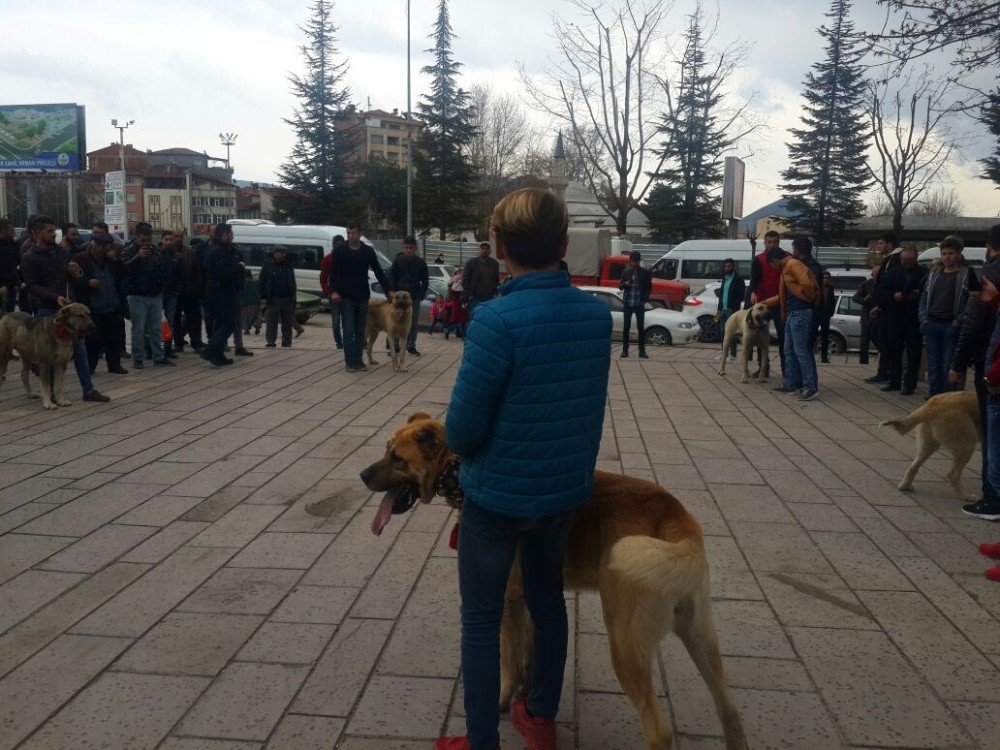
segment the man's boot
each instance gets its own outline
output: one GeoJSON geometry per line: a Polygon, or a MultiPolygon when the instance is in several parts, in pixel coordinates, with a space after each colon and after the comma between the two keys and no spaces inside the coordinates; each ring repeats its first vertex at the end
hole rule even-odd
{"type": "Polygon", "coordinates": [[[638,356],[643,359],[647,359],[649,358],[647,354],[644,346],[640,346],[638,356]]]}
{"type": "Polygon", "coordinates": [[[621,358],[628,358],[629,354],[629,349],[628,345],[624,345],[621,352],[620,357],[621,358]]]}

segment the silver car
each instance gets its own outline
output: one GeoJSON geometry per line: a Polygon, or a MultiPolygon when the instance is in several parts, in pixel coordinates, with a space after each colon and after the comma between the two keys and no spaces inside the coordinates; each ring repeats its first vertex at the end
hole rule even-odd
{"type": "Polygon", "coordinates": [[[860,345],[862,306],[853,300],[853,292],[847,291],[836,291],[836,306],[830,322],[829,347],[829,355],[840,354],[859,349],[860,345]]]}

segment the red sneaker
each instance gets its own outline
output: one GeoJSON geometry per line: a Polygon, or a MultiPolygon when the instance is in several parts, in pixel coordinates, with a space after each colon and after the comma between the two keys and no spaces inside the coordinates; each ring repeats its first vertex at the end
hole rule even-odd
{"type": "Polygon", "coordinates": [[[1000,582],[1000,564],[985,571],[985,577],[989,580],[997,582],[1000,582]]]}
{"type": "Polygon", "coordinates": [[[522,736],[526,742],[528,750],[557,750],[557,734],[554,720],[529,716],[525,699],[519,699],[514,702],[511,709],[511,720],[515,728],[522,736]]]}
{"type": "Polygon", "coordinates": [[[467,737],[463,736],[439,737],[435,744],[435,750],[471,750],[471,745],[467,737]]]}
{"type": "Polygon", "coordinates": [[[1000,559],[1000,542],[995,543],[981,543],[979,546],[980,553],[987,557],[995,559],[1000,559]]]}

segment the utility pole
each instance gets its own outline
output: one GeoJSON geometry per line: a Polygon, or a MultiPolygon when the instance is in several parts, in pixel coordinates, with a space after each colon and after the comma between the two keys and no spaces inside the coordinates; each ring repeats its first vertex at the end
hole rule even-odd
{"type": "Polygon", "coordinates": [[[235,145],[238,135],[235,133],[219,133],[220,142],[226,147],[226,155],[227,153],[226,161],[227,167],[231,172],[230,151],[231,146],[235,145]]]}
{"type": "MultiPolygon", "coordinates": [[[[407,27],[407,150],[406,199],[407,203],[406,218],[407,236],[413,236],[413,207],[412,184],[413,169],[412,162],[412,139],[413,135],[412,124],[411,95],[411,34],[410,30],[411,12],[411,0],[407,0],[406,11],[407,27]]],[[[423,254],[426,255],[426,248],[423,254]]]]}
{"type": "Polygon", "coordinates": [[[120,121],[124,124],[119,125],[119,119],[111,119],[111,125],[120,130],[120,147],[119,151],[120,161],[120,169],[124,175],[126,168],[125,152],[124,131],[136,122],[134,120],[120,121]]]}

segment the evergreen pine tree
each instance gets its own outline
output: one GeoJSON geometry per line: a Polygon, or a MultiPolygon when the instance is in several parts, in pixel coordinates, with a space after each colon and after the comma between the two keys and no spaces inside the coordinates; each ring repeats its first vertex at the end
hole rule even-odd
{"type": "Polygon", "coordinates": [[[997,188],[1000,189],[1000,88],[993,90],[988,96],[987,100],[982,109],[980,120],[987,128],[989,132],[993,137],[993,147],[991,155],[979,161],[984,167],[983,178],[995,183],[997,188]]]}
{"type": "Polygon", "coordinates": [[[703,30],[703,13],[700,3],[688,19],[675,105],[664,115],[660,130],[666,136],[658,155],[665,157],[663,166],[655,176],[658,182],[651,190],[643,209],[657,238],[675,240],[723,236],[724,230],[720,215],[721,196],[717,194],[723,180],[724,155],[736,143],[734,122],[720,122],[719,111],[724,98],[723,88],[724,80],[718,67],[709,64],[703,30]]]}
{"type": "Polygon", "coordinates": [[[819,34],[826,42],[826,58],[815,64],[805,77],[803,127],[791,130],[793,140],[789,145],[790,166],[782,174],[782,187],[789,211],[796,215],[795,229],[807,232],[819,243],[826,243],[842,235],[847,227],[864,213],[862,194],[871,182],[866,178],[865,157],[869,139],[865,110],[867,91],[861,60],[864,54],[849,17],[850,0],[832,0],[830,12],[826,14],[833,25],[820,27],[819,34]]]}
{"type": "Polygon", "coordinates": [[[299,101],[292,118],[284,120],[294,129],[296,140],[291,153],[279,170],[279,179],[285,189],[275,198],[276,214],[297,223],[331,224],[354,218],[358,210],[356,197],[347,188],[360,135],[359,117],[350,102],[350,93],[345,81],[349,61],[340,57],[336,45],[336,28],[331,19],[333,3],[329,0],[314,0],[311,18],[301,28],[308,40],[300,49],[305,62],[305,75],[290,74],[289,79],[293,93],[299,101]]]}
{"type": "Polygon", "coordinates": [[[468,153],[475,132],[473,107],[469,94],[459,87],[457,79],[461,64],[455,61],[452,53],[453,31],[450,23],[447,0],[440,0],[438,17],[432,34],[435,44],[431,51],[435,61],[421,70],[431,77],[431,90],[417,106],[425,126],[416,144],[413,160],[416,173],[414,187],[417,222],[421,227],[437,227],[443,240],[448,229],[458,229],[470,221],[469,208],[474,177],[468,153]]]}

